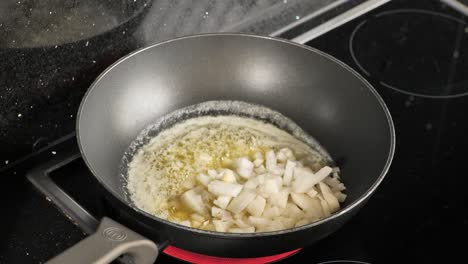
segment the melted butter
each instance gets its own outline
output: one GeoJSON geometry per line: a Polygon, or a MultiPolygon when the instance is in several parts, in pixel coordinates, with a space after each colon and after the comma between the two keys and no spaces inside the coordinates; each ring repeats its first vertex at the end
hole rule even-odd
{"type": "Polygon", "coordinates": [[[253,160],[254,153],[258,152],[262,154],[271,149],[277,150],[283,147],[288,147],[292,149],[297,157],[304,156],[311,157],[315,161],[322,161],[322,157],[308,146],[286,132],[270,124],[248,118],[233,116],[206,116],[187,120],[161,132],[137,152],[129,165],[127,187],[131,198],[139,208],[164,219],[181,221],[190,219],[191,212],[185,208],[174,198],[196,185],[196,176],[200,173],[206,173],[208,169],[232,168],[232,161],[239,157],[246,156],[253,160]]]}

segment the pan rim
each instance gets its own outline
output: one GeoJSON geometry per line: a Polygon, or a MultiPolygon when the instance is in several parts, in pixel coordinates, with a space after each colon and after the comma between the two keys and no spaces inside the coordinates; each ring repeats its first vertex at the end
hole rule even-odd
{"type": "Polygon", "coordinates": [[[355,70],[340,60],[324,52],[312,47],[276,37],[242,33],[230,33],[210,33],[189,35],[167,40],[138,49],[126,55],[115,62],[100,74],[90,86],[83,97],[78,110],[76,121],[76,136],[80,153],[86,165],[98,182],[116,199],[121,203],[127,206],[143,216],[157,222],[190,232],[206,236],[236,239],[267,237],[295,233],[323,224],[351,212],[354,208],[358,207],[372,195],[383,181],[389,170],[394,156],[396,145],[396,137],[394,124],[390,112],[383,99],[373,86],[355,70]],[[233,233],[210,231],[187,227],[163,219],[150,214],[136,207],[131,205],[123,199],[113,190],[104,183],[95,171],[85,154],[81,143],[80,122],[82,111],[90,94],[104,76],[115,67],[130,58],[148,49],[178,41],[193,38],[214,37],[222,36],[245,37],[275,41],[295,46],[317,54],[339,65],[361,81],[370,91],[375,97],[385,114],[389,128],[390,142],[387,159],[377,179],[364,193],[348,205],[335,213],[318,221],[298,227],[270,232],[246,233],[233,233]]]}

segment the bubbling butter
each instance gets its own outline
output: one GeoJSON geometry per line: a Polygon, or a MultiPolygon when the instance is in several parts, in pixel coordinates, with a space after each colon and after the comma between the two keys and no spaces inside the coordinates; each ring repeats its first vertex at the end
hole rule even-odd
{"type": "Polygon", "coordinates": [[[128,165],[126,188],[130,198],[137,207],[151,214],[161,218],[178,222],[188,219],[190,211],[182,209],[172,198],[197,185],[196,176],[211,169],[230,168],[234,160],[240,157],[250,157],[253,161],[255,153],[259,153],[263,156],[269,150],[277,151],[286,147],[292,150],[297,160],[312,168],[318,169],[329,163],[331,159],[319,151],[306,144],[287,132],[271,124],[253,118],[230,115],[223,115],[219,116],[203,116],[191,118],[176,124],[169,128],[162,131],[137,150],[128,165]]]}

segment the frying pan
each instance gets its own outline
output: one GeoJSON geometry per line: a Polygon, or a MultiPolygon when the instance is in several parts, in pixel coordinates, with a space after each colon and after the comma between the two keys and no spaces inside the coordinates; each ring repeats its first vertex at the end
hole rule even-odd
{"type": "Polygon", "coordinates": [[[389,168],[393,156],[395,143],[394,129],[390,114],[382,99],[370,84],[348,66],[327,54],[306,46],[275,38],[241,34],[208,34],[184,37],[160,43],[137,51],[121,59],[106,70],[92,85],[82,101],[77,122],[77,136],[81,153],[85,162],[101,186],[106,198],[109,215],[123,225],[118,224],[109,218],[104,218],[98,230],[92,235],[53,259],[49,263],[106,263],[124,253],[129,253],[136,263],[152,263],[165,245],[170,244],[189,251],[215,256],[234,257],[249,257],[271,255],[306,246],[325,237],[338,229],[358,211],[376,190],[389,168]],[[265,106],[278,111],[293,120],[325,147],[341,168],[342,178],[346,185],[348,198],[340,211],[320,221],[296,228],[273,232],[245,234],[212,232],[185,227],[153,216],[137,208],[126,198],[119,170],[124,153],[143,128],[153,123],[166,114],[187,106],[211,100],[237,100],[265,106]]]}

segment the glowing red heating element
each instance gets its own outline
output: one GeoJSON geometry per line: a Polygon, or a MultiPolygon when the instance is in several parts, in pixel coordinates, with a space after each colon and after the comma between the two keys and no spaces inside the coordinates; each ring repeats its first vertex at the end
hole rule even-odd
{"type": "Polygon", "coordinates": [[[172,246],[169,246],[164,249],[164,253],[175,258],[191,263],[197,263],[210,264],[214,263],[229,264],[255,264],[268,263],[280,260],[290,256],[298,252],[301,249],[298,249],[283,253],[275,255],[263,257],[249,258],[224,258],[220,257],[208,256],[183,250],[172,246]]]}

